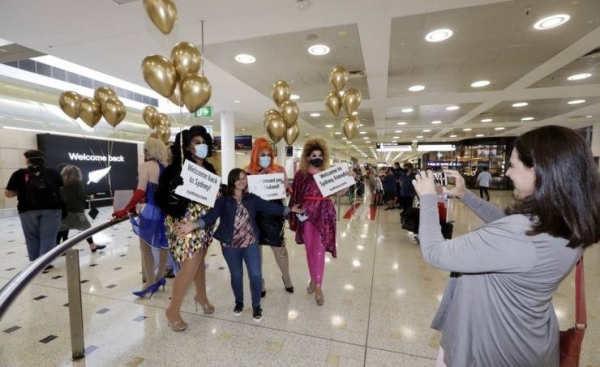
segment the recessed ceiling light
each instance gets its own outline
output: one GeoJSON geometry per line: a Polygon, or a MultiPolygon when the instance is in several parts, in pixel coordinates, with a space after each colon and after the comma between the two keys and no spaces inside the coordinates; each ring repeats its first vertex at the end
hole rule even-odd
{"type": "Polygon", "coordinates": [[[567,103],[573,105],[577,104],[581,104],[586,102],[587,101],[583,99],[580,99],[576,100],[572,100],[567,103]]]}
{"type": "Polygon", "coordinates": [[[500,131],[506,129],[503,127],[498,127],[494,128],[494,130],[500,131]]]}
{"type": "Polygon", "coordinates": [[[209,122],[213,122],[215,120],[211,119],[210,118],[209,122]]]}
{"type": "Polygon", "coordinates": [[[516,108],[528,106],[528,103],[526,102],[519,102],[512,104],[513,105],[511,106],[516,108]]]}
{"type": "Polygon", "coordinates": [[[454,134],[449,136],[449,137],[453,138],[458,136],[454,134]]]}
{"type": "Polygon", "coordinates": [[[235,56],[235,60],[240,63],[247,64],[255,63],[256,59],[254,56],[248,54],[239,54],[235,56]]]}
{"type": "Polygon", "coordinates": [[[453,35],[453,31],[449,29],[439,29],[433,31],[429,33],[425,36],[425,40],[429,42],[440,42],[446,40],[452,36],[453,35]]]}
{"type": "Polygon", "coordinates": [[[592,76],[592,74],[590,73],[580,73],[582,74],[577,74],[569,76],[567,79],[570,81],[575,81],[579,80],[586,79],[592,76]]]}
{"type": "Polygon", "coordinates": [[[399,137],[397,136],[393,136],[392,139],[399,139],[399,137]]]}
{"type": "Polygon", "coordinates": [[[343,137],[342,140],[347,140],[347,138],[343,137]]]}
{"type": "Polygon", "coordinates": [[[418,142],[418,140],[412,140],[413,144],[414,143],[418,142]]]}
{"type": "Polygon", "coordinates": [[[479,88],[487,86],[490,84],[490,81],[486,80],[479,80],[481,81],[476,81],[471,84],[471,87],[475,88],[479,88]]]}
{"type": "Polygon", "coordinates": [[[393,132],[395,133],[402,133],[402,130],[397,130],[395,131],[393,132]]]}
{"type": "Polygon", "coordinates": [[[332,124],[328,124],[324,126],[327,128],[333,128],[333,125],[332,124]]]}
{"type": "Polygon", "coordinates": [[[364,143],[370,144],[371,142],[372,141],[367,141],[364,143]]]}
{"type": "Polygon", "coordinates": [[[484,118],[486,119],[482,119],[481,122],[488,123],[486,122],[491,122],[494,120],[490,118],[484,118]]]}
{"type": "Polygon", "coordinates": [[[452,111],[457,110],[461,107],[457,106],[449,106],[445,108],[447,109],[445,110],[452,111]]]}
{"type": "Polygon", "coordinates": [[[484,134],[476,134],[476,137],[484,137],[484,134]]]}
{"type": "Polygon", "coordinates": [[[234,103],[240,103],[240,100],[234,100],[234,103]]]}
{"type": "Polygon", "coordinates": [[[370,138],[368,137],[363,137],[364,140],[368,140],[370,138]]]}
{"type": "Polygon", "coordinates": [[[530,121],[534,120],[534,117],[525,117],[521,118],[521,121],[530,121]]]}
{"type": "Polygon", "coordinates": [[[412,108],[405,108],[401,110],[401,112],[406,113],[410,113],[414,111],[414,109],[412,108]]]}
{"type": "Polygon", "coordinates": [[[291,94],[290,99],[292,100],[296,100],[300,99],[300,96],[296,94],[291,94]]]}
{"type": "Polygon", "coordinates": [[[341,132],[336,132],[333,134],[337,135],[341,135],[341,132]]]}
{"type": "Polygon", "coordinates": [[[408,90],[412,92],[416,92],[421,91],[425,89],[425,86],[421,85],[414,85],[408,88],[408,90]]]}
{"type": "Polygon", "coordinates": [[[567,22],[570,18],[570,16],[566,14],[558,14],[543,18],[534,24],[534,29],[540,30],[544,30],[554,28],[559,26],[567,22]]]}
{"type": "Polygon", "coordinates": [[[591,118],[594,116],[592,115],[586,115],[586,118],[591,118]]]}
{"type": "Polygon", "coordinates": [[[429,129],[424,129],[423,132],[431,132],[431,130],[429,129]]]}
{"type": "Polygon", "coordinates": [[[358,125],[361,127],[365,126],[361,123],[361,124],[358,125]]]}
{"type": "Polygon", "coordinates": [[[328,46],[324,45],[313,45],[308,48],[308,52],[313,55],[319,56],[328,54],[330,52],[330,48],[328,46]]]}
{"type": "Polygon", "coordinates": [[[397,125],[405,125],[408,123],[404,122],[398,122],[397,125]]]}
{"type": "Polygon", "coordinates": [[[417,139],[419,139],[423,138],[423,136],[416,136],[417,139]]]}
{"type": "Polygon", "coordinates": [[[363,135],[368,133],[364,131],[361,131],[360,134],[363,135]]]}
{"type": "Polygon", "coordinates": [[[316,113],[310,113],[310,116],[313,117],[320,117],[321,115],[322,114],[318,113],[314,112],[316,113]]]}
{"type": "Polygon", "coordinates": [[[472,129],[470,128],[465,128],[461,130],[465,131],[469,132],[467,131],[472,131],[472,129]]]}
{"type": "Polygon", "coordinates": [[[432,124],[441,124],[441,121],[439,120],[435,120],[430,123],[432,124]]]}

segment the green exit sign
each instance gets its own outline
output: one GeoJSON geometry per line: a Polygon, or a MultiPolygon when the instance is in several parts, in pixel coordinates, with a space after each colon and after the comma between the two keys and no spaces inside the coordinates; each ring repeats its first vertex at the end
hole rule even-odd
{"type": "Polygon", "coordinates": [[[195,112],[194,115],[196,117],[212,117],[212,106],[204,106],[195,112]]]}

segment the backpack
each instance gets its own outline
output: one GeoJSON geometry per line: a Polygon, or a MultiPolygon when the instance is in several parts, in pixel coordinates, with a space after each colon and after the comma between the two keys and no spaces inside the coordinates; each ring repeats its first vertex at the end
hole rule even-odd
{"type": "Polygon", "coordinates": [[[25,197],[28,206],[33,209],[57,209],[61,208],[61,204],[60,191],[56,184],[52,179],[52,177],[48,177],[44,168],[39,169],[39,171],[33,170],[28,168],[25,173],[25,197]]]}

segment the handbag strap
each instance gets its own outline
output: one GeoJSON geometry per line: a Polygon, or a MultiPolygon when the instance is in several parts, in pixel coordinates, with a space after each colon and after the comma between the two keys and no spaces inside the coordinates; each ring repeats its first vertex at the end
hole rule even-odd
{"type": "Polygon", "coordinates": [[[576,324],[576,328],[581,329],[585,329],[587,326],[587,320],[586,305],[585,294],[584,275],[584,271],[583,256],[578,262],[576,266],[575,285],[576,290],[575,295],[576,301],[575,305],[576,307],[575,312],[576,324]]]}

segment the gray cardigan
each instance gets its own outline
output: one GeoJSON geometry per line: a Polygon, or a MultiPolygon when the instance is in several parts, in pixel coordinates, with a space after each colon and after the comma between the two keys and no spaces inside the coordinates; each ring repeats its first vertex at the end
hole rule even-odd
{"type": "Polygon", "coordinates": [[[419,236],[422,254],[425,261],[434,267],[459,273],[449,279],[441,304],[431,326],[442,332],[441,346],[444,350],[444,363],[450,367],[484,366],[559,367],[559,331],[558,322],[551,302],[553,294],[562,280],[567,276],[583,253],[582,248],[572,249],[566,246],[568,240],[544,234],[528,236],[524,233],[530,228],[531,222],[527,216],[521,215],[506,216],[503,211],[469,192],[461,201],[487,224],[477,230],[451,240],[444,240],[438,219],[437,195],[422,195],[421,202],[419,236]]]}

